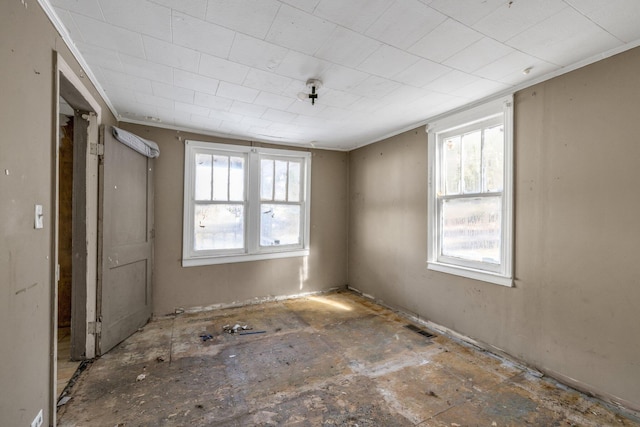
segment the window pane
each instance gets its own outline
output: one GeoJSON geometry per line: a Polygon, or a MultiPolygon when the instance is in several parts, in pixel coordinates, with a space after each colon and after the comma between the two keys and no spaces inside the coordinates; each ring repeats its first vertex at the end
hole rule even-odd
{"type": "Polygon", "coordinates": [[[445,193],[448,195],[460,194],[460,138],[458,135],[457,137],[446,139],[443,146],[444,154],[445,178],[445,193]]]}
{"type": "Polygon", "coordinates": [[[274,200],[279,201],[286,201],[287,177],[287,169],[288,161],[275,160],[275,189],[274,200]]]}
{"type": "Polygon", "coordinates": [[[230,157],[230,171],[229,176],[230,180],[229,187],[229,201],[244,201],[244,180],[245,176],[244,169],[244,158],[240,157],[230,157]]]}
{"type": "Polygon", "coordinates": [[[229,157],[225,156],[214,155],[213,166],[213,200],[224,201],[228,200],[229,157]]]}
{"type": "Polygon", "coordinates": [[[212,155],[196,154],[195,191],[195,200],[211,200],[212,155]]]}
{"type": "Polygon", "coordinates": [[[300,187],[301,189],[300,174],[301,164],[297,162],[289,162],[288,190],[288,201],[292,202],[296,202],[300,201],[300,187]]]}
{"type": "Polygon", "coordinates": [[[486,192],[499,192],[503,191],[504,148],[504,129],[502,124],[491,128],[485,129],[484,134],[483,155],[484,187],[486,192]]]}
{"type": "Polygon", "coordinates": [[[300,225],[301,207],[296,205],[261,204],[261,211],[260,236],[260,246],[288,245],[301,244],[300,231],[300,225]]]}
{"type": "Polygon", "coordinates": [[[467,260],[500,264],[501,254],[501,223],[502,197],[488,197],[464,199],[442,200],[442,232],[441,237],[442,241],[441,248],[442,255],[460,258],[467,260]]]}
{"type": "Polygon", "coordinates": [[[476,131],[462,136],[462,156],[463,178],[463,193],[479,193],[481,190],[481,181],[480,170],[481,162],[481,131],[476,131]]]}
{"type": "Polygon", "coordinates": [[[237,204],[217,204],[215,205],[195,205],[195,212],[194,243],[194,250],[210,250],[233,249],[240,249],[244,247],[244,206],[237,204]]]}
{"type": "Polygon", "coordinates": [[[273,184],[274,162],[273,160],[265,159],[261,159],[261,200],[273,200],[273,184]]]}

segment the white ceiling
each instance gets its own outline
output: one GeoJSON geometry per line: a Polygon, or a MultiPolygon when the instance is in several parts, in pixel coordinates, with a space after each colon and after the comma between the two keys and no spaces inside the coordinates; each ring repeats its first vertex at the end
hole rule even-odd
{"type": "Polygon", "coordinates": [[[600,58],[638,45],[640,38],[640,0],[206,0],[41,0],[59,19],[77,49],[119,120],[184,129],[245,140],[266,141],[345,150],[361,146],[425,123],[426,119],[498,93],[509,91],[600,58]],[[323,81],[316,104],[296,98],[310,77],[323,81]]]}

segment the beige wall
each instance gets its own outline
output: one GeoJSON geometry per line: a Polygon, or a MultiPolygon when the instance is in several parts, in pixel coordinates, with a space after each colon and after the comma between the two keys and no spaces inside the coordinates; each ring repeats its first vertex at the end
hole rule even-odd
{"type": "MultiPolygon", "coordinates": [[[[50,357],[52,314],[52,257],[53,191],[54,107],[58,100],[54,96],[54,51],[59,50],[69,65],[78,73],[79,68],[42,10],[35,1],[29,1],[26,8],[19,0],[0,1],[0,175],[0,325],[0,385],[0,426],[28,426],[40,409],[44,410],[46,426],[50,421],[50,357]],[[42,204],[44,209],[44,229],[34,230],[34,204],[42,204]]],[[[107,121],[112,121],[105,104],[101,104],[107,121]]],[[[91,88],[93,95],[97,98],[97,93],[91,88]]]]}
{"type": "Polygon", "coordinates": [[[350,195],[349,284],[388,303],[500,349],[581,388],[617,399],[629,407],[640,409],[640,249],[639,192],[640,138],[637,125],[640,114],[640,49],[636,49],[519,92],[515,98],[515,288],[508,288],[426,270],[427,138],[423,127],[350,153],[350,195]]]}
{"type": "Polygon", "coordinates": [[[312,150],[311,229],[310,242],[311,248],[306,267],[302,257],[195,267],[181,267],[182,243],[184,145],[178,138],[227,143],[249,143],[137,125],[121,123],[121,127],[159,143],[161,154],[156,161],[155,188],[155,228],[156,232],[153,301],[154,315],[162,315],[174,312],[176,308],[189,308],[248,301],[257,298],[290,295],[323,290],[345,285],[347,281],[347,221],[348,189],[346,184],[348,172],[348,153],[320,150],[312,150]]]}

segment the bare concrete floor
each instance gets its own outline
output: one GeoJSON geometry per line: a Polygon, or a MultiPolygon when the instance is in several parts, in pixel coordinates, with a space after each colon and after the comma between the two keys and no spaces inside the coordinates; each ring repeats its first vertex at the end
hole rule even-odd
{"type": "Polygon", "coordinates": [[[516,366],[441,336],[430,339],[406,328],[407,321],[388,310],[349,292],[341,292],[322,296],[194,314],[185,314],[154,321],[94,363],[83,373],[71,392],[72,400],[58,412],[60,426],[219,426],[275,425],[298,426],[340,425],[353,426],[636,426],[640,424],[575,391],[557,386],[553,381],[534,377],[516,366]],[[223,326],[237,324],[252,326],[252,332],[266,331],[258,334],[232,335],[223,332],[223,326]],[[213,338],[203,343],[201,334],[210,334],[213,338]]]}

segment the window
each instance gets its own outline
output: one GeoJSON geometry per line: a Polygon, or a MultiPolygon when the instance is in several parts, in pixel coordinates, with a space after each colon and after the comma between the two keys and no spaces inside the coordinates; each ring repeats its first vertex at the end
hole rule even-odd
{"type": "Polygon", "coordinates": [[[429,152],[428,260],[428,268],[439,271],[512,287],[512,185],[513,177],[512,133],[513,99],[509,96],[428,124],[429,152]]]}
{"type": "Polygon", "coordinates": [[[186,141],[185,148],[185,185],[183,239],[183,266],[189,266],[308,255],[309,251],[310,171],[311,156],[308,152],[186,141]]]}

